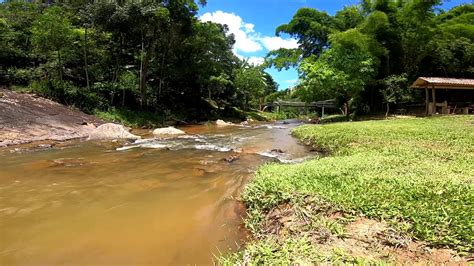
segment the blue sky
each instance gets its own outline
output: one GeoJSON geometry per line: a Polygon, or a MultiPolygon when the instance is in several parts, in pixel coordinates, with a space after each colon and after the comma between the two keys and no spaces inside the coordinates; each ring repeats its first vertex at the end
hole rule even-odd
{"type": "MultiPolygon", "coordinates": [[[[261,62],[268,51],[282,47],[290,48],[296,46],[296,41],[285,35],[278,39],[275,35],[275,30],[277,26],[289,22],[298,9],[304,7],[310,7],[325,11],[330,14],[334,14],[345,6],[350,5],[357,4],[359,0],[207,0],[207,5],[200,10],[199,15],[202,20],[217,22],[223,24],[227,24],[232,32],[236,35],[236,44],[233,51],[240,57],[249,58],[249,61],[256,63],[261,62]]],[[[280,72],[274,69],[268,69],[267,72],[270,73],[279,84],[281,89],[285,89],[296,84],[298,77],[297,72],[293,69],[280,72]]],[[[472,0],[451,0],[444,3],[442,7],[448,9],[463,3],[472,3],[472,0]]]]}

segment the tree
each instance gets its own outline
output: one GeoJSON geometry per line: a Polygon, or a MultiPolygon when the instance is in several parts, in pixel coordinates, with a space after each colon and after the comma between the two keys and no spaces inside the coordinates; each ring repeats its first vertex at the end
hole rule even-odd
{"type": "Polygon", "coordinates": [[[330,41],[331,47],[318,57],[310,57],[304,60],[300,68],[302,82],[299,94],[305,101],[336,99],[343,104],[344,110],[344,114],[349,115],[349,103],[357,98],[364,89],[367,84],[375,77],[378,64],[377,58],[372,55],[369,50],[371,41],[370,37],[361,33],[356,29],[352,29],[345,32],[334,34],[330,36],[330,41]]]}
{"type": "Polygon", "coordinates": [[[244,98],[244,109],[248,110],[249,106],[249,102],[256,106],[257,104],[261,108],[262,103],[261,100],[265,93],[265,88],[268,86],[265,82],[265,77],[262,70],[258,67],[249,65],[247,62],[243,62],[240,68],[236,69],[234,73],[235,77],[234,84],[240,94],[242,94],[244,98]]]}
{"type": "Polygon", "coordinates": [[[62,52],[71,44],[72,34],[72,26],[70,21],[67,16],[67,12],[58,6],[53,6],[46,9],[40,17],[35,22],[32,28],[32,33],[33,43],[39,52],[45,52],[48,57],[51,52],[55,52],[57,56],[57,62],[59,78],[62,82],[63,78],[63,69],[62,52]]]}
{"type": "Polygon", "coordinates": [[[407,74],[402,74],[400,75],[392,75],[384,79],[383,82],[384,87],[381,91],[384,101],[386,105],[386,111],[385,116],[387,117],[389,113],[390,109],[390,104],[394,104],[405,98],[409,97],[407,74]]]}

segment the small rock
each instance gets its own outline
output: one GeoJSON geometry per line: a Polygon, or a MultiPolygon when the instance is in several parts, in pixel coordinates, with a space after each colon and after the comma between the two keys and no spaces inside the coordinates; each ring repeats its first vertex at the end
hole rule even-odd
{"type": "Polygon", "coordinates": [[[284,151],[280,149],[273,149],[272,148],[271,153],[284,153],[284,151]]]}
{"type": "Polygon", "coordinates": [[[4,93],[0,92],[0,98],[3,98],[4,97],[4,93]]]}
{"type": "Polygon", "coordinates": [[[216,125],[219,126],[232,126],[235,124],[228,122],[226,122],[220,119],[216,121],[216,125]]]}
{"type": "Polygon", "coordinates": [[[132,140],[141,139],[141,137],[130,133],[127,128],[126,128],[122,125],[115,124],[111,123],[105,123],[107,124],[103,124],[96,128],[92,130],[89,136],[88,140],[92,140],[107,139],[111,140],[114,139],[130,139],[132,140]]]}
{"type": "Polygon", "coordinates": [[[173,136],[186,134],[187,133],[183,131],[170,126],[171,127],[162,128],[158,128],[153,131],[153,135],[158,136],[173,136]]]}
{"type": "Polygon", "coordinates": [[[243,125],[247,125],[250,123],[248,121],[244,121],[239,124],[243,125]]]}
{"type": "Polygon", "coordinates": [[[229,163],[231,163],[239,159],[241,157],[238,155],[232,155],[230,156],[222,159],[225,161],[229,163]]]}

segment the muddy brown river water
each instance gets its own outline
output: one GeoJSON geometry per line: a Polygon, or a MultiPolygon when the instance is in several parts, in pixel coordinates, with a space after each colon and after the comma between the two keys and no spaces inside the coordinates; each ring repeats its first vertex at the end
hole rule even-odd
{"type": "Polygon", "coordinates": [[[257,167],[266,162],[279,160],[284,163],[291,163],[311,156],[307,147],[299,144],[288,132],[295,125],[268,124],[243,127],[192,126],[183,128],[189,134],[173,140],[143,140],[133,144],[122,145],[108,142],[73,142],[47,149],[25,150],[20,147],[8,147],[0,150],[0,265],[109,265],[125,264],[129,265],[150,264],[212,264],[218,255],[237,250],[247,237],[241,220],[246,210],[236,199],[245,183],[257,167]],[[226,159],[238,159],[229,163],[226,159]]]}

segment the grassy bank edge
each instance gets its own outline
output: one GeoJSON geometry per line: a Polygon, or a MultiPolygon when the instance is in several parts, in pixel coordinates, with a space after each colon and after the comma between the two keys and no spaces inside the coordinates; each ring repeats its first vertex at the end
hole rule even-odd
{"type": "Polygon", "coordinates": [[[289,202],[297,208],[309,196],[331,202],[335,208],[360,216],[365,216],[388,222],[399,232],[409,237],[425,241],[431,246],[455,248],[463,255],[472,254],[474,239],[473,231],[474,223],[469,217],[474,217],[474,189],[473,180],[469,173],[474,172],[474,167],[468,163],[474,159],[474,117],[455,117],[415,118],[334,124],[322,127],[304,126],[294,129],[293,134],[303,142],[332,152],[332,156],[295,165],[268,164],[261,167],[245,189],[242,198],[248,207],[248,217],[245,221],[247,227],[255,237],[242,252],[220,258],[221,264],[232,264],[252,261],[262,263],[337,262],[364,263],[364,258],[356,258],[337,250],[325,254],[313,247],[305,232],[281,239],[266,233],[261,223],[269,212],[280,204],[289,202]],[[324,172],[334,180],[344,175],[382,191],[379,196],[391,196],[383,193],[390,192],[395,186],[402,186],[395,198],[396,206],[391,206],[390,202],[382,200],[382,204],[368,204],[374,198],[369,196],[357,201],[357,197],[361,197],[365,188],[349,195],[356,199],[355,203],[338,196],[343,190],[337,190],[338,186],[352,184],[346,179],[342,182],[334,182],[324,178],[324,172]],[[421,216],[401,211],[406,208],[414,212],[419,210],[421,200],[407,201],[410,197],[427,197],[432,195],[432,206],[426,206],[432,213],[421,211],[421,216]],[[308,179],[301,180],[301,176],[316,178],[323,183],[320,187],[305,183],[308,179]],[[428,161],[438,156],[447,162],[437,164],[428,161]],[[425,179],[427,174],[437,174],[446,178],[425,179]],[[417,156],[428,155],[427,159],[420,164],[416,160],[417,156]],[[413,141],[406,141],[401,137],[406,133],[413,141]],[[370,175],[377,172],[382,174],[374,180],[370,175]],[[325,170],[322,174],[314,175],[314,170],[325,170]],[[376,134],[384,127],[388,127],[389,131],[376,134]],[[386,164],[394,164],[387,169],[383,169],[386,164]],[[347,174],[355,169],[355,175],[347,174]],[[389,139],[388,143],[383,143],[384,138],[389,139]],[[426,214],[436,217],[422,217],[426,214]],[[409,176],[403,176],[404,170],[409,176]],[[357,175],[361,175],[362,179],[357,179],[357,175]],[[413,206],[404,206],[407,202],[413,206]],[[332,182],[331,187],[326,186],[332,182]],[[325,193],[325,189],[331,192],[325,193]]]}

